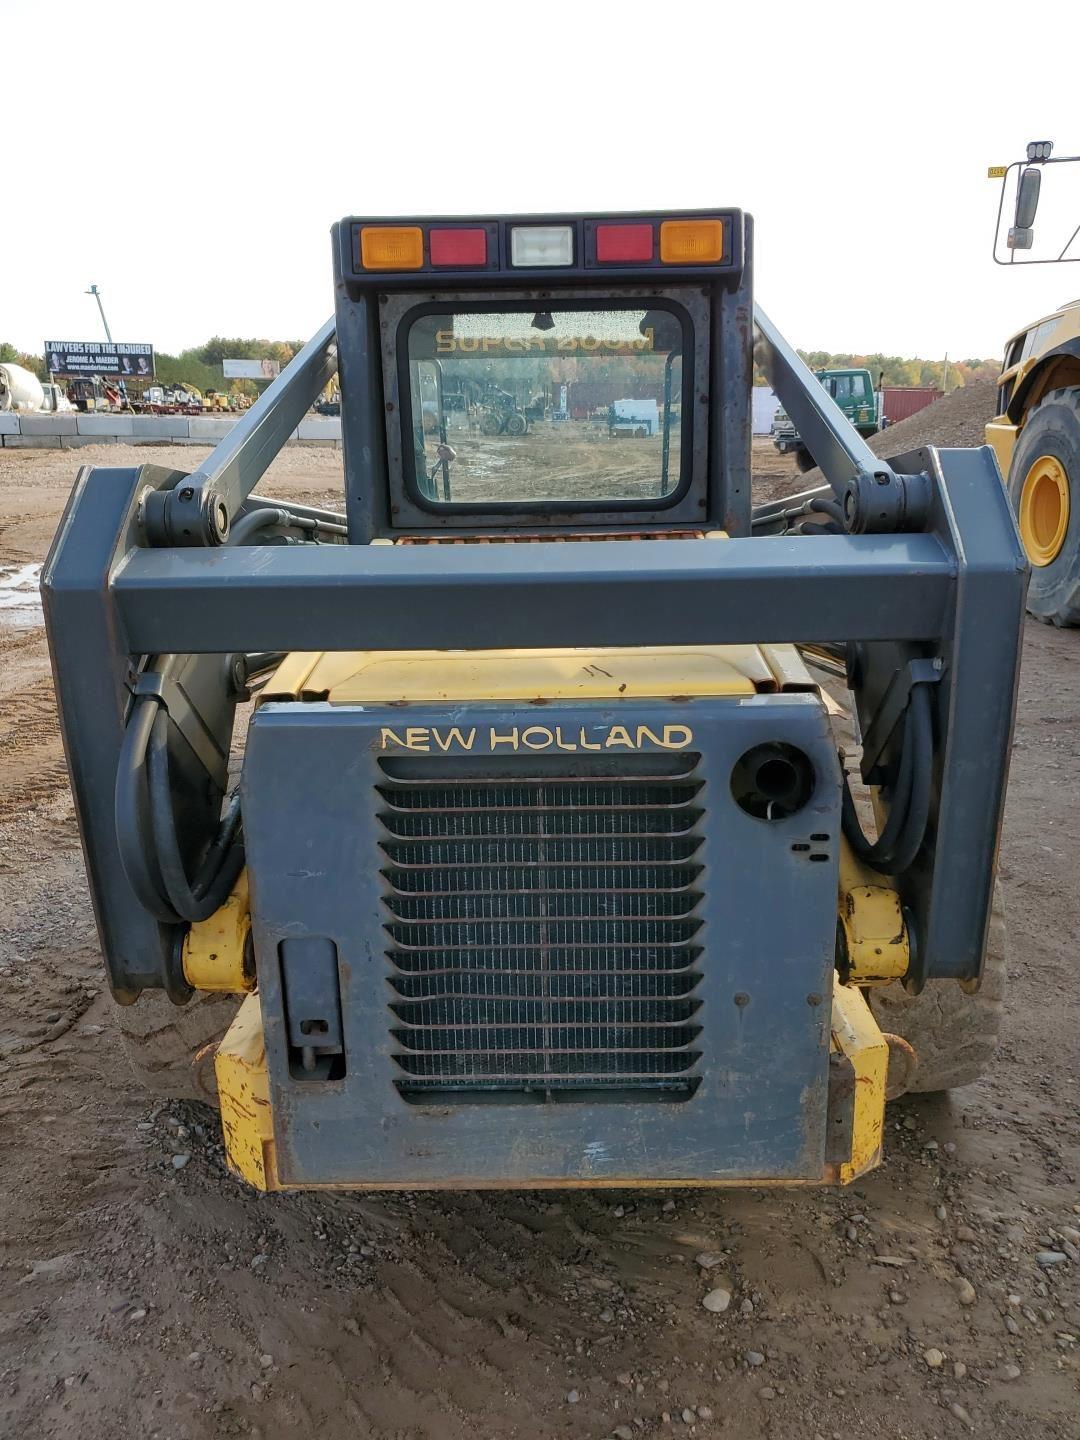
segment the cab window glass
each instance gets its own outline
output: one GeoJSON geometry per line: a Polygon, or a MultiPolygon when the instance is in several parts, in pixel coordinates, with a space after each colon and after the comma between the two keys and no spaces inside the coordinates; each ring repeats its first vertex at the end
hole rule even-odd
{"type": "Polygon", "coordinates": [[[690,321],[673,310],[617,307],[586,309],[553,306],[550,310],[518,309],[471,311],[465,307],[420,314],[409,325],[405,349],[408,387],[405,446],[406,466],[420,498],[432,504],[501,506],[559,502],[586,505],[674,500],[683,477],[682,417],[684,353],[690,321]]]}
{"type": "Polygon", "coordinates": [[[1059,323],[1056,318],[1042,323],[1032,328],[1025,338],[1021,358],[1025,360],[1040,352],[1059,323]]]}

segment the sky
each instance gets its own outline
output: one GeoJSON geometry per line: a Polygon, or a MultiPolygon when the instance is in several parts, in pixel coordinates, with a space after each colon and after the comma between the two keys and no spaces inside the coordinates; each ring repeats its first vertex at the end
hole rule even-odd
{"type": "Polygon", "coordinates": [[[1080,154],[1076,72],[1080,2],[1040,0],[1035,26],[1016,26],[1017,7],[994,0],[909,0],[889,5],[634,3],[364,3],[138,6],[111,21],[67,0],[41,7],[0,0],[5,158],[0,196],[0,339],[37,352],[45,339],[99,339],[101,324],[87,285],[99,285],[114,338],[174,352],[215,335],[306,339],[332,312],[329,225],[343,215],[499,214],[740,206],[755,217],[757,300],[799,348],[959,358],[1001,355],[1007,336],[1080,292],[1080,265],[1001,269],[990,258],[999,192],[986,167],[1020,158],[1029,139],[1053,139],[1058,154],[1080,154]]]}

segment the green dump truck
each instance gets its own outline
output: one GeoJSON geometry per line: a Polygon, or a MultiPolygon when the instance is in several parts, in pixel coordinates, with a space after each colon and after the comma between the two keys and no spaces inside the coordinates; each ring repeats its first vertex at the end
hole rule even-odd
{"type": "MultiPolygon", "coordinates": [[[[875,391],[869,370],[864,369],[821,369],[813,373],[829,393],[852,426],[865,438],[883,429],[880,390],[875,391]]],[[[780,454],[794,453],[799,470],[813,469],[815,462],[790,418],[781,407],[775,414],[771,431],[773,443],[780,454]]]]}

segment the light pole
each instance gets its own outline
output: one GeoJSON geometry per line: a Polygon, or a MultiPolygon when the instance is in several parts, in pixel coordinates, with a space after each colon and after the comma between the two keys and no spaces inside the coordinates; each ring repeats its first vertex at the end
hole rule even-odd
{"type": "MultiPolygon", "coordinates": [[[[91,284],[85,293],[94,297],[97,303],[108,342],[112,345],[112,335],[105,314],[100,292],[96,284],[91,284]]],[[[118,379],[118,389],[126,405],[127,402],[127,392],[125,382],[121,375],[118,379]]]]}
{"type": "Polygon", "coordinates": [[[85,293],[92,296],[96,299],[99,310],[106,335],[107,340],[112,344],[112,338],[110,329],[105,314],[100,292],[96,284],[91,284],[89,288],[85,293]]]}

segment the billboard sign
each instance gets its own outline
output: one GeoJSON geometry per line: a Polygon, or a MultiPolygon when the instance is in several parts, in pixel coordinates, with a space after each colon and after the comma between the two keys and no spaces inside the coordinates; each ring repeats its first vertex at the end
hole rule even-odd
{"type": "Polygon", "coordinates": [[[154,355],[152,344],[99,341],[46,341],[44,346],[47,369],[51,377],[75,377],[89,375],[127,379],[148,379],[154,376],[154,355]]]}
{"type": "Polygon", "coordinates": [[[227,379],[273,380],[280,374],[280,362],[272,359],[238,359],[223,358],[223,375],[227,379]]]}

